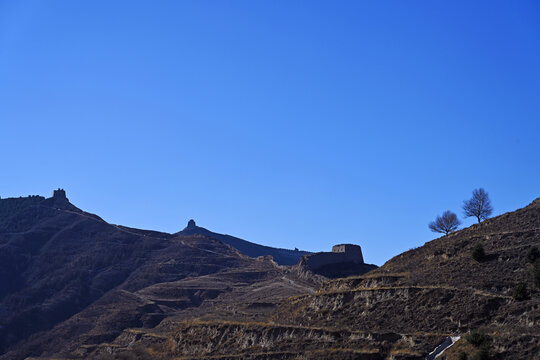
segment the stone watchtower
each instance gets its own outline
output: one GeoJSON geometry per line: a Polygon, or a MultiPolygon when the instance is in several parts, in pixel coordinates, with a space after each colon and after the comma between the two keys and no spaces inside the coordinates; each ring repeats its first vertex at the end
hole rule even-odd
{"type": "Polygon", "coordinates": [[[53,191],[53,198],[62,199],[67,199],[65,190],[60,188],[57,188],[59,189],[53,191]]]}
{"type": "Polygon", "coordinates": [[[192,229],[197,227],[197,226],[194,220],[192,219],[190,219],[187,224],[186,229],[192,229]]]}
{"type": "Polygon", "coordinates": [[[320,252],[303,256],[301,262],[310,270],[314,271],[326,266],[350,263],[348,264],[364,264],[364,261],[361,248],[360,246],[352,244],[341,244],[333,246],[332,252],[320,252]]]}
{"type": "Polygon", "coordinates": [[[332,248],[332,253],[344,253],[347,257],[349,259],[356,263],[364,263],[362,251],[360,246],[352,244],[340,244],[338,245],[334,245],[332,248]]]}

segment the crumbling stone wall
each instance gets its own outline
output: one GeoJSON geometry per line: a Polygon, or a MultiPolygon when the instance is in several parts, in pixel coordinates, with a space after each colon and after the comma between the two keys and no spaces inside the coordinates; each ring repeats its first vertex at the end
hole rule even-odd
{"type": "Polygon", "coordinates": [[[346,263],[351,262],[356,264],[360,264],[364,263],[361,247],[353,244],[341,244],[333,247],[332,252],[322,252],[306,255],[301,260],[308,269],[315,270],[323,266],[340,263],[346,263]]]}

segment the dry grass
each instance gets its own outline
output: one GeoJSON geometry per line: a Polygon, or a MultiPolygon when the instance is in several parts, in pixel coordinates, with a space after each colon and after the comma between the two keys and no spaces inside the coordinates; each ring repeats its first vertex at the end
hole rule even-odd
{"type": "Polygon", "coordinates": [[[418,356],[422,356],[423,354],[416,350],[408,348],[400,348],[396,349],[392,349],[390,353],[392,355],[401,355],[418,356]]]}
{"type": "Polygon", "coordinates": [[[123,331],[132,334],[140,334],[144,336],[152,337],[157,338],[166,339],[169,337],[168,336],[161,334],[153,332],[150,332],[145,329],[135,328],[128,328],[123,331]]]}
{"type": "Polygon", "coordinates": [[[459,355],[461,352],[465,352],[468,355],[469,359],[472,358],[473,355],[477,350],[474,346],[469,343],[464,339],[462,338],[444,352],[445,357],[446,356],[447,360],[458,360],[459,355]]]}
{"type": "Polygon", "coordinates": [[[343,348],[332,348],[308,350],[304,352],[300,353],[296,351],[258,352],[254,352],[235,354],[206,355],[204,356],[185,356],[172,358],[175,360],[184,360],[207,359],[220,359],[237,358],[241,359],[249,355],[249,357],[266,356],[276,356],[283,355],[288,356],[305,355],[307,356],[316,354],[321,355],[328,354],[330,357],[335,356],[340,353],[346,353],[360,355],[370,355],[379,353],[379,349],[366,347],[361,349],[343,348]]]}
{"type": "MultiPolygon", "coordinates": [[[[367,337],[374,334],[380,334],[377,332],[370,331],[370,332],[354,330],[348,328],[307,326],[300,326],[285,324],[262,322],[237,321],[223,320],[211,320],[191,319],[189,320],[183,321],[176,331],[181,331],[188,328],[198,326],[229,326],[227,325],[247,327],[277,328],[299,330],[309,330],[329,332],[344,332],[367,337]]],[[[417,332],[409,334],[401,334],[405,336],[410,335],[439,336],[448,336],[452,334],[442,333],[417,332]]]]}
{"type": "Polygon", "coordinates": [[[325,290],[319,291],[313,295],[315,296],[322,295],[334,294],[338,294],[343,293],[343,294],[350,293],[366,291],[379,291],[392,290],[415,289],[422,289],[420,290],[429,289],[434,289],[457,290],[461,290],[458,288],[450,286],[438,285],[428,285],[424,286],[414,285],[403,285],[401,286],[387,286],[365,287],[360,287],[351,289],[325,290]]]}
{"type": "Polygon", "coordinates": [[[122,345],[110,343],[102,343],[98,344],[85,344],[78,346],[81,348],[89,349],[102,348],[108,347],[113,348],[119,348],[123,347],[122,345]]]}

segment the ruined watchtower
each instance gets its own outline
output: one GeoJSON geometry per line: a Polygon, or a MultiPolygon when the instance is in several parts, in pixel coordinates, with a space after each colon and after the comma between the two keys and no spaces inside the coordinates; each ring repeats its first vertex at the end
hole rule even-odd
{"type": "Polygon", "coordinates": [[[185,229],[192,229],[197,227],[196,224],[196,222],[192,219],[191,218],[188,222],[188,223],[185,229]]]}
{"type": "Polygon", "coordinates": [[[352,244],[340,244],[338,245],[334,245],[332,248],[332,253],[343,253],[347,256],[345,257],[356,263],[364,263],[362,251],[360,246],[352,244]]]}
{"type": "Polygon", "coordinates": [[[301,263],[307,266],[307,268],[313,271],[325,266],[337,264],[344,264],[348,263],[353,264],[364,264],[364,261],[361,248],[360,246],[352,244],[341,244],[333,246],[332,252],[320,252],[303,256],[301,263]]]}
{"type": "Polygon", "coordinates": [[[53,198],[63,199],[67,199],[65,190],[60,188],[57,188],[59,189],[53,191],[53,198]]]}

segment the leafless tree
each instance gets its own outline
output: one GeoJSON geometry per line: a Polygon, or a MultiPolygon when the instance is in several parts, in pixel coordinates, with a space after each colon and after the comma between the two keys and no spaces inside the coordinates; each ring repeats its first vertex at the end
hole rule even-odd
{"type": "Polygon", "coordinates": [[[447,235],[451,232],[457,230],[457,229],[461,223],[458,218],[456,214],[450,211],[445,211],[442,216],[438,216],[434,221],[429,223],[429,228],[434,232],[443,233],[447,235]]]}
{"type": "Polygon", "coordinates": [[[484,220],[488,218],[491,214],[493,210],[488,194],[483,188],[473,190],[473,197],[469,200],[465,200],[463,206],[464,213],[466,217],[476,217],[479,223],[484,220]]]}

